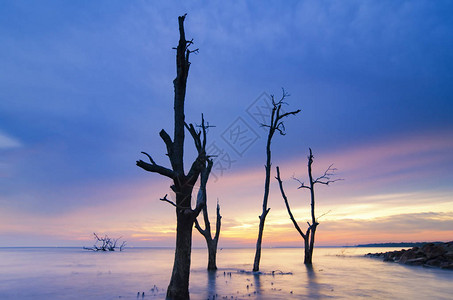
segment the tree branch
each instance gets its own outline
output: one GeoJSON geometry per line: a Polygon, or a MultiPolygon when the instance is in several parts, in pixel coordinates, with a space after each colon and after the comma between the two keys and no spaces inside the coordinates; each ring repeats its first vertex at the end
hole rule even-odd
{"type": "Polygon", "coordinates": [[[213,126],[205,125],[204,117],[202,113],[202,122],[200,126],[201,130],[197,132],[192,124],[189,125],[185,124],[185,126],[191,135],[193,139],[198,153],[197,157],[193,163],[187,175],[188,180],[191,184],[195,184],[199,174],[206,166],[206,161],[210,159],[206,155],[207,128],[211,127],[213,126]]]}
{"type": "Polygon", "coordinates": [[[331,180],[325,181],[318,181],[318,180],[313,183],[318,183],[326,185],[330,185],[328,184],[333,183],[335,182],[345,180],[340,178],[338,179],[331,180]]]}
{"type": "Polygon", "coordinates": [[[160,198],[159,200],[166,202],[177,208],[184,209],[190,209],[190,207],[185,207],[178,205],[172,201],[167,198],[168,194],[165,194],[164,198],[160,198]]]}
{"type": "Polygon", "coordinates": [[[196,182],[200,173],[205,167],[206,162],[206,158],[204,153],[200,153],[197,157],[193,163],[186,177],[187,177],[188,184],[194,185],[196,182]]]}
{"type": "Polygon", "coordinates": [[[175,177],[175,173],[171,170],[162,166],[156,164],[149,154],[145,152],[140,152],[146,155],[150,160],[151,164],[145,162],[141,160],[136,161],[136,165],[147,171],[160,174],[169,178],[174,179],[175,177]]]}
{"type": "Polygon", "coordinates": [[[270,135],[272,136],[275,131],[279,131],[280,135],[285,135],[285,127],[283,122],[282,119],[290,115],[295,115],[297,114],[302,110],[298,109],[298,110],[285,113],[281,114],[281,108],[283,104],[287,104],[288,103],[284,102],[285,98],[289,96],[289,95],[283,88],[282,91],[282,96],[280,100],[276,102],[273,95],[271,95],[271,99],[273,107],[272,109],[271,116],[271,121],[269,125],[265,124],[261,124],[262,127],[266,127],[270,128],[270,135]]]}
{"type": "Polygon", "coordinates": [[[269,212],[271,208],[270,207],[268,208],[262,212],[262,213],[259,217],[258,215],[259,219],[266,218],[266,217],[269,212]]]}
{"type": "Polygon", "coordinates": [[[222,216],[220,214],[220,207],[218,199],[217,200],[216,217],[216,231],[214,239],[217,242],[219,238],[221,227],[221,220],[222,216]]]}
{"type": "Polygon", "coordinates": [[[318,217],[316,218],[319,219],[324,216],[330,213],[332,211],[331,210],[327,211],[326,213],[324,213],[318,217]]]}
{"type": "Polygon", "coordinates": [[[196,218],[194,222],[195,227],[200,233],[201,234],[204,236],[205,236],[205,230],[203,230],[199,224],[198,220],[196,218]]]}
{"type": "Polygon", "coordinates": [[[295,115],[299,113],[300,112],[302,111],[299,108],[298,110],[285,113],[281,115],[280,115],[278,119],[281,119],[287,116],[291,115],[295,115]]]}
{"type": "Polygon", "coordinates": [[[337,171],[337,168],[332,168],[333,164],[332,164],[325,170],[324,174],[313,181],[313,184],[318,183],[326,185],[328,185],[331,183],[338,181],[345,180],[340,178],[338,179],[331,180],[331,177],[335,175],[335,171],[337,171]]]}
{"type": "MultiPolygon", "coordinates": [[[[114,251],[117,249],[117,245],[118,241],[123,237],[116,238],[118,239],[108,237],[107,235],[101,238],[95,233],[93,233],[93,234],[95,238],[95,242],[94,246],[89,248],[87,247],[82,247],[86,250],[97,251],[114,251]],[[102,242],[102,245],[98,246],[98,242],[102,242]]],[[[123,241],[120,247],[119,248],[121,252],[123,248],[126,244],[126,241],[123,241]]]]}
{"type": "Polygon", "coordinates": [[[280,190],[286,206],[288,213],[293,224],[296,229],[303,238],[306,239],[306,234],[303,233],[297,222],[294,218],[289,205],[287,197],[284,191],[282,180],[281,181],[279,167],[277,166],[276,168],[277,172],[277,176],[276,178],[279,184],[280,190]]]}
{"type": "Polygon", "coordinates": [[[195,146],[198,152],[200,152],[202,151],[202,147],[200,135],[201,135],[201,131],[199,131],[197,132],[194,127],[193,124],[189,124],[185,123],[185,128],[188,130],[192,137],[194,141],[195,146]]]}
{"type": "Polygon", "coordinates": [[[305,183],[301,181],[293,176],[292,175],[292,179],[298,182],[299,182],[300,186],[297,188],[300,189],[302,188],[311,189],[310,187],[304,184],[305,183]]]}
{"type": "Polygon", "coordinates": [[[154,160],[152,158],[148,153],[142,151],[141,153],[147,156],[152,164],[155,165],[156,164],[154,160]]]}
{"type": "Polygon", "coordinates": [[[206,195],[206,185],[213,165],[213,161],[209,159],[207,167],[206,167],[201,171],[200,186],[197,197],[197,203],[195,208],[193,212],[194,212],[195,216],[197,216],[204,207],[206,207],[207,198],[206,195]]]}
{"type": "Polygon", "coordinates": [[[159,134],[162,139],[166,145],[167,151],[168,156],[171,158],[173,151],[173,143],[170,137],[167,132],[163,129],[162,129],[159,134]]]}
{"type": "Polygon", "coordinates": [[[175,203],[168,199],[167,198],[168,194],[164,194],[166,195],[162,198],[160,198],[160,200],[165,202],[169,203],[175,207],[178,207],[175,203]]]}

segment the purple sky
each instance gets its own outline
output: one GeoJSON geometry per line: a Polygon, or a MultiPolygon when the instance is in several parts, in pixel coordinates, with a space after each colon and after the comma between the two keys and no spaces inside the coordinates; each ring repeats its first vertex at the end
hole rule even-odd
{"type": "MultiPolygon", "coordinates": [[[[307,218],[307,203],[296,199],[308,196],[296,190],[290,176],[304,177],[308,146],[313,148],[318,173],[334,162],[343,181],[319,192],[320,213],[331,210],[318,229],[322,244],[352,244],[360,242],[438,239],[451,239],[453,224],[453,4],[449,1],[242,1],[231,4],[195,1],[184,3],[144,1],[3,1],[0,5],[0,182],[0,246],[67,245],[86,245],[93,231],[125,236],[132,245],[173,246],[174,215],[172,208],[157,199],[170,191],[168,181],[134,166],[142,151],[148,151],[160,164],[168,164],[163,143],[157,134],[162,129],[172,132],[173,80],[175,73],[175,47],[178,39],[177,16],[186,13],[186,34],[200,50],[199,55],[192,55],[186,102],[186,120],[198,124],[202,113],[213,126],[208,137],[212,147],[223,151],[209,190],[212,208],[216,198],[220,198],[224,219],[224,245],[252,245],[262,198],[264,174],[266,132],[257,125],[255,111],[269,102],[268,94],[280,97],[282,87],[290,93],[287,110],[302,109],[301,114],[286,120],[287,136],[275,138],[273,145],[273,166],[280,165],[295,210],[300,209],[299,219],[307,218]],[[228,134],[234,128],[246,129],[248,134],[240,144],[228,134]],[[339,223],[348,234],[339,234],[339,223]]],[[[274,182],[272,188],[269,239],[293,245],[298,241],[274,182]]],[[[190,164],[194,153],[191,141],[187,138],[186,165],[190,164]]]]}

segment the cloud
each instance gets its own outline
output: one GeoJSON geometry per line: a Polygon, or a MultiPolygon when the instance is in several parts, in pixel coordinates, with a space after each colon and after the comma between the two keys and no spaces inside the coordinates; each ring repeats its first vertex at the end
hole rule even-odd
{"type": "MultiPolygon", "coordinates": [[[[133,166],[141,150],[148,151],[160,163],[168,165],[164,145],[157,134],[162,127],[171,133],[173,88],[172,83],[175,71],[173,47],[177,41],[177,15],[187,11],[186,33],[200,49],[200,56],[193,55],[187,94],[186,118],[190,122],[198,120],[200,111],[218,127],[209,132],[209,139],[220,141],[220,135],[235,118],[246,115],[246,109],[261,92],[276,92],[283,84],[292,94],[291,107],[304,109],[300,118],[288,120],[288,135],[273,141],[273,166],[280,165],[293,210],[302,221],[307,217],[307,194],[297,189],[290,177],[306,178],[306,143],[315,148],[315,174],[334,162],[343,181],[330,187],[319,187],[317,192],[319,213],[333,210],[324,220],[382,218],[404,211],[410,213],[446,210],[451,195],[453,138],[451,127],[451,52],[450,6],[433,4],[428,1],[372,2],[326,2],[304,1],[289,3],[268,2],[264,5],[252,3],[132,3],[70,5],[57,3],[50,6],[9,4],[1,12],[0,40],[4,46],[0,51],[6,59],[0,82],[0,111],[6,134],[0,133],[0,149],[9,150],[0,162],[0,173],[9,177],[0,184],[2,209],[11,213],[11,224],[24,231],[39,228],[51,235],[53,231],[45,223],[63,229],[63,215],[71,221],[64,235],[78,238],[95,229],[128,232],[138,240],[164,236],[171,240],[174,212],[157,199],[169,191],[168,184],[133,166]],[[114,224],[102,224],[103,216],[115,220],[114,224]],[[145,199],[155,199],[154,205],[144,205],[145,199]],[[140,189],[149,184],[151,190],[140,189]]],[[[209,201],[219,198],[224,219],[225,238],[254,239],[263,193],[264,135],[244,157],[233,157],[238,161],[215,183],[209,182],[209,201]]],[[[275,181],[272,177],[268,234],[281,225],[291,227],[275,181]]],[[[194,149],[188,138],[186,155],[194,149]]]]}
{"type": "Polygon", "coordinates": [[[426,231],[432,231],[453,232],[453,211],[447,212],[428,212],[401,214],[392,215],[388,216],[369,219],[349,219],[347,218],[339,220],[323,222],[323,229],[327,231],[342,231],[365,232],[371,235],[377,232],[381,232],[390,233],[394,232],[401,233],[420,233],[426,231]]]}
{"type": "MultiPolygon", "coordinates": [[[[436,213],[434,212],[428,212],[405,214],[397,214],[388,216],[369,219],[359,219],[347,218],[335,220],[321,220],[316,235],[316,245],[320,246],[331,245],[354,245],[374,242],[431,241],[444,241],[451,240],[453,232],[453,211],[436,213]]],[[[266,225],[264,244],[267,246],[285,245],[286,246],[302,246],[302,238],[296,230],[288,218],[286,223],[282,222],[278,223],[267,220],[266,225]]],[[[255,236],[242,240],[252,247],[255,236]]],[[[302,220],[297,221],[302,230],[306,230],[307,224],[302,220]]],[[[241,238],[230,235],[230,238],[240,239],[241,238]]]]}
{"type": "MultiPolygon", "coordinates": [[[[423,174],[432,173],[431,164],[416,159],[403,163],[399,162],[407,156],[426,157],[443,165],[450,159],[442,153],[449,151],[451,144],[444,134],[436,137],[403,138],[356,146],[337,152],[315,153],[314,173],[322,172],[332,161],[336,162],[342,177],[346,179],[331,186],[318,186],[316,208],[318,216],[331,210],[321,221],[319,236],[320,245],[358,243],[375,236],[379,240],[405,238],[404,234],[411,235],[420,234],[420,239],[429,237],[428,233],[444,239],[451,222],[451,213],[442,213],[451,210],[451,190],[448,186],[429,190],[425,187],[439,180],[435,177],[423,179],[423,185],[413,189],[395,191],[388,187],[388,182],[400,183],[393,174],[403,168],[421,170],[423,174]],[[358,180],[363,186],[357,187],[358,180]]],[[[2,234],[15,233],[19,236],[30,234],[38,229],[45,236],[78,241],[90,240],[92,230],[124,237],[132,245],[165,245],[172,246],[175,232],[175,219],[173,207],[157,199],[170,192],[168,180],[153,174],[141,173],[140,179],[132,178],[120,181],[94,181],[81,187],[75,186],[61,187],[61,191],[50,193],[18,195],[3,195],[2,234]]],[[[208,182],[208,205],[212,222],[215,216],[215,199],[219,197],[222,217],[222,245],[253,245],[256,240],[264,183],[264,168],[260,165],[253,168],[230,170],[216,182],[208,182]]],[[[282,242],[291,245],[299,245],[300,238],[289,219],[276,182],[272,179],[269,203],[271,209],[266,222],[265,245],[277,245],[282,242]]],[[[286,189],[294,216],[303,225],[310,219],[309,196],[304,190],[297,190],[298,184],[289,178],[295,170],[302,180],[306,174],[306,157],[302,155],[301,159],[284,161],[280,166],[286,189]]],[[[194,233],[197,246],[204,242],[194,233]]]]}
{"type": "MultiPolygon", "coordinates": [[[[449,187],[450,170],[453,165],[453,132],[448,130],[443,131],[429,131],[413,135],[401,135],[391,138],[384,138],[377,140],[333,150],[325,150],[321,152],[314,150],[315,161],[313,166],[315,174],[321,174],[332,162],[337,169],[337,178],[346,179],[336,185],[341,188],[345,187],[357,191],[374,194],[378,192],[382,194],[390,194],[394,191],[411,193],[410,188],[420,191],[420,185],[423,185],[424,189],[444,187],[449,187]]],[[[301,155],[300,158],[289,159],[280,166],[281,172],[287,177],[294,172],[297,178],[306,179],[306,166],[305,155],[301,155]]]]}
{"type": "Polygon", "coordinates": [[[319,239],[324,243],[351,245],[376,242],[406,242],[429,241],[449,241],[453,235],[453,211],[446,212],[427,212],[404,214],[399,214],[365,220],[355,219],[347,219],[323,222],[319,228],[319,239]]]}
{"type": "Polygon", "coordinates": [[[0,131],[0,149],[7,149],[20,147],[23,145],[16,139],[11,137],[0,131]]]}

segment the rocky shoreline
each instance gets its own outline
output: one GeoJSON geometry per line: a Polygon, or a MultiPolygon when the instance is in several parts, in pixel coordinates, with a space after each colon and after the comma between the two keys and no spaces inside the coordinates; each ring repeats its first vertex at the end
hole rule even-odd
{"type": "Polygon", "coordinates": [[[384,252],[380,253],[369,253],[364,256],[368,257],[381,258],[387,262],[395,262],[406,265],[430,267],[453,270],[453,241],[443,243],[428,243],[420,247],[414,247],[410,249],[405,249],[397,251],[384,252]]]}

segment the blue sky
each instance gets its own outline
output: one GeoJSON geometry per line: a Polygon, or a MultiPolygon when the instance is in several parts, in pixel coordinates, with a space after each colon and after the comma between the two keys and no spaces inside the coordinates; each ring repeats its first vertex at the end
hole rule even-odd
{"type": "MultiPolygon", "coordinates": [[[[301,108],[301,115],[286,120],[287,135],[273,140],[274,165],[283,165],[288,183],[292,174],[304,176],[308,146],[320,160],[319,171],[334,162],[345,181],[327,189],[325,210],[335,209],[325,219],[325,229],[333,234],[337,224],[349,219],[360,223],[369,207],[358,209],[365,203],[377,205],[383,213],[368,217],[366,225],[386,218],[401,221],[401,233],[410,220],[440,228],[453,223],[453,174],[453,84],[453,4],[447,1],[238,1],[229,3],[193,1],[179,2],[130,1],[1,1],[0,6],[0,190],[0,246],[19,245],[78,245],[90,239],[92,230],[127,236],[136,245],[172,245],[173,231],[157,226],[163,223],[174,226],[173,209],[157,199],[168,192],[168,181],[134,166],[142,151],[148,151],[160,164],[167,164],[164,146],[158,135],[161,128],[172,131],[173,79],[175,75],[175,47],[178,39],[177,16],[187,13],[186,34],[200,50],[198,55],[192,55],[186,102],[186,120],[199,124],[201,112],[213,127],[208,138],[228,154],[232,162],[223,173],[218,169],[210,191],[212,199],[220,198],[224,212],[225,244],[237,245],[240,235],[235,226],[254,229],[262,197],[265,133],[247,112],[270,94],[280,97],[282,87],[290,93],[287,110],[301,108]],[[240,155],[228,143],[224,134],[238,119],[250,127],[256,138],[240,155]],[[234,208],[246,200],[242,213],[236,216],[234,208]],[[350,213],[352,206],[359,210],[356,214],[350,213]],[[103,224],[107,217],[115,224],[103,224]],[[233,179],[246,177],[246,181],[237,182],[233,179]],[[162,234],[162,240],[151,238],[162,234]]],[[[377,236],[373,226],[369,225],[368,238],[351,235],[333,243],[404,239],[388,228],[385,236],[377,236]]],[[[293,230],[276,192],[270,204],[275,212],[274,223],[289,231],[293,230]]],[[[191,141],[187,138],[186,165],[194,155],[191,141]]],[[[446,239],[453,231],[444,230],[433,236],[446,239]]],[[[305,205],[299,204],[303,220],[305,205]]],[[[298,238],[292,236],[285,242],[292,243],[298,238]]],[[[427,233],[419,239],[428,239],[433,233],[427,233]]],[[[411,234],[417,239],[417,226],[411,234]]]]}

